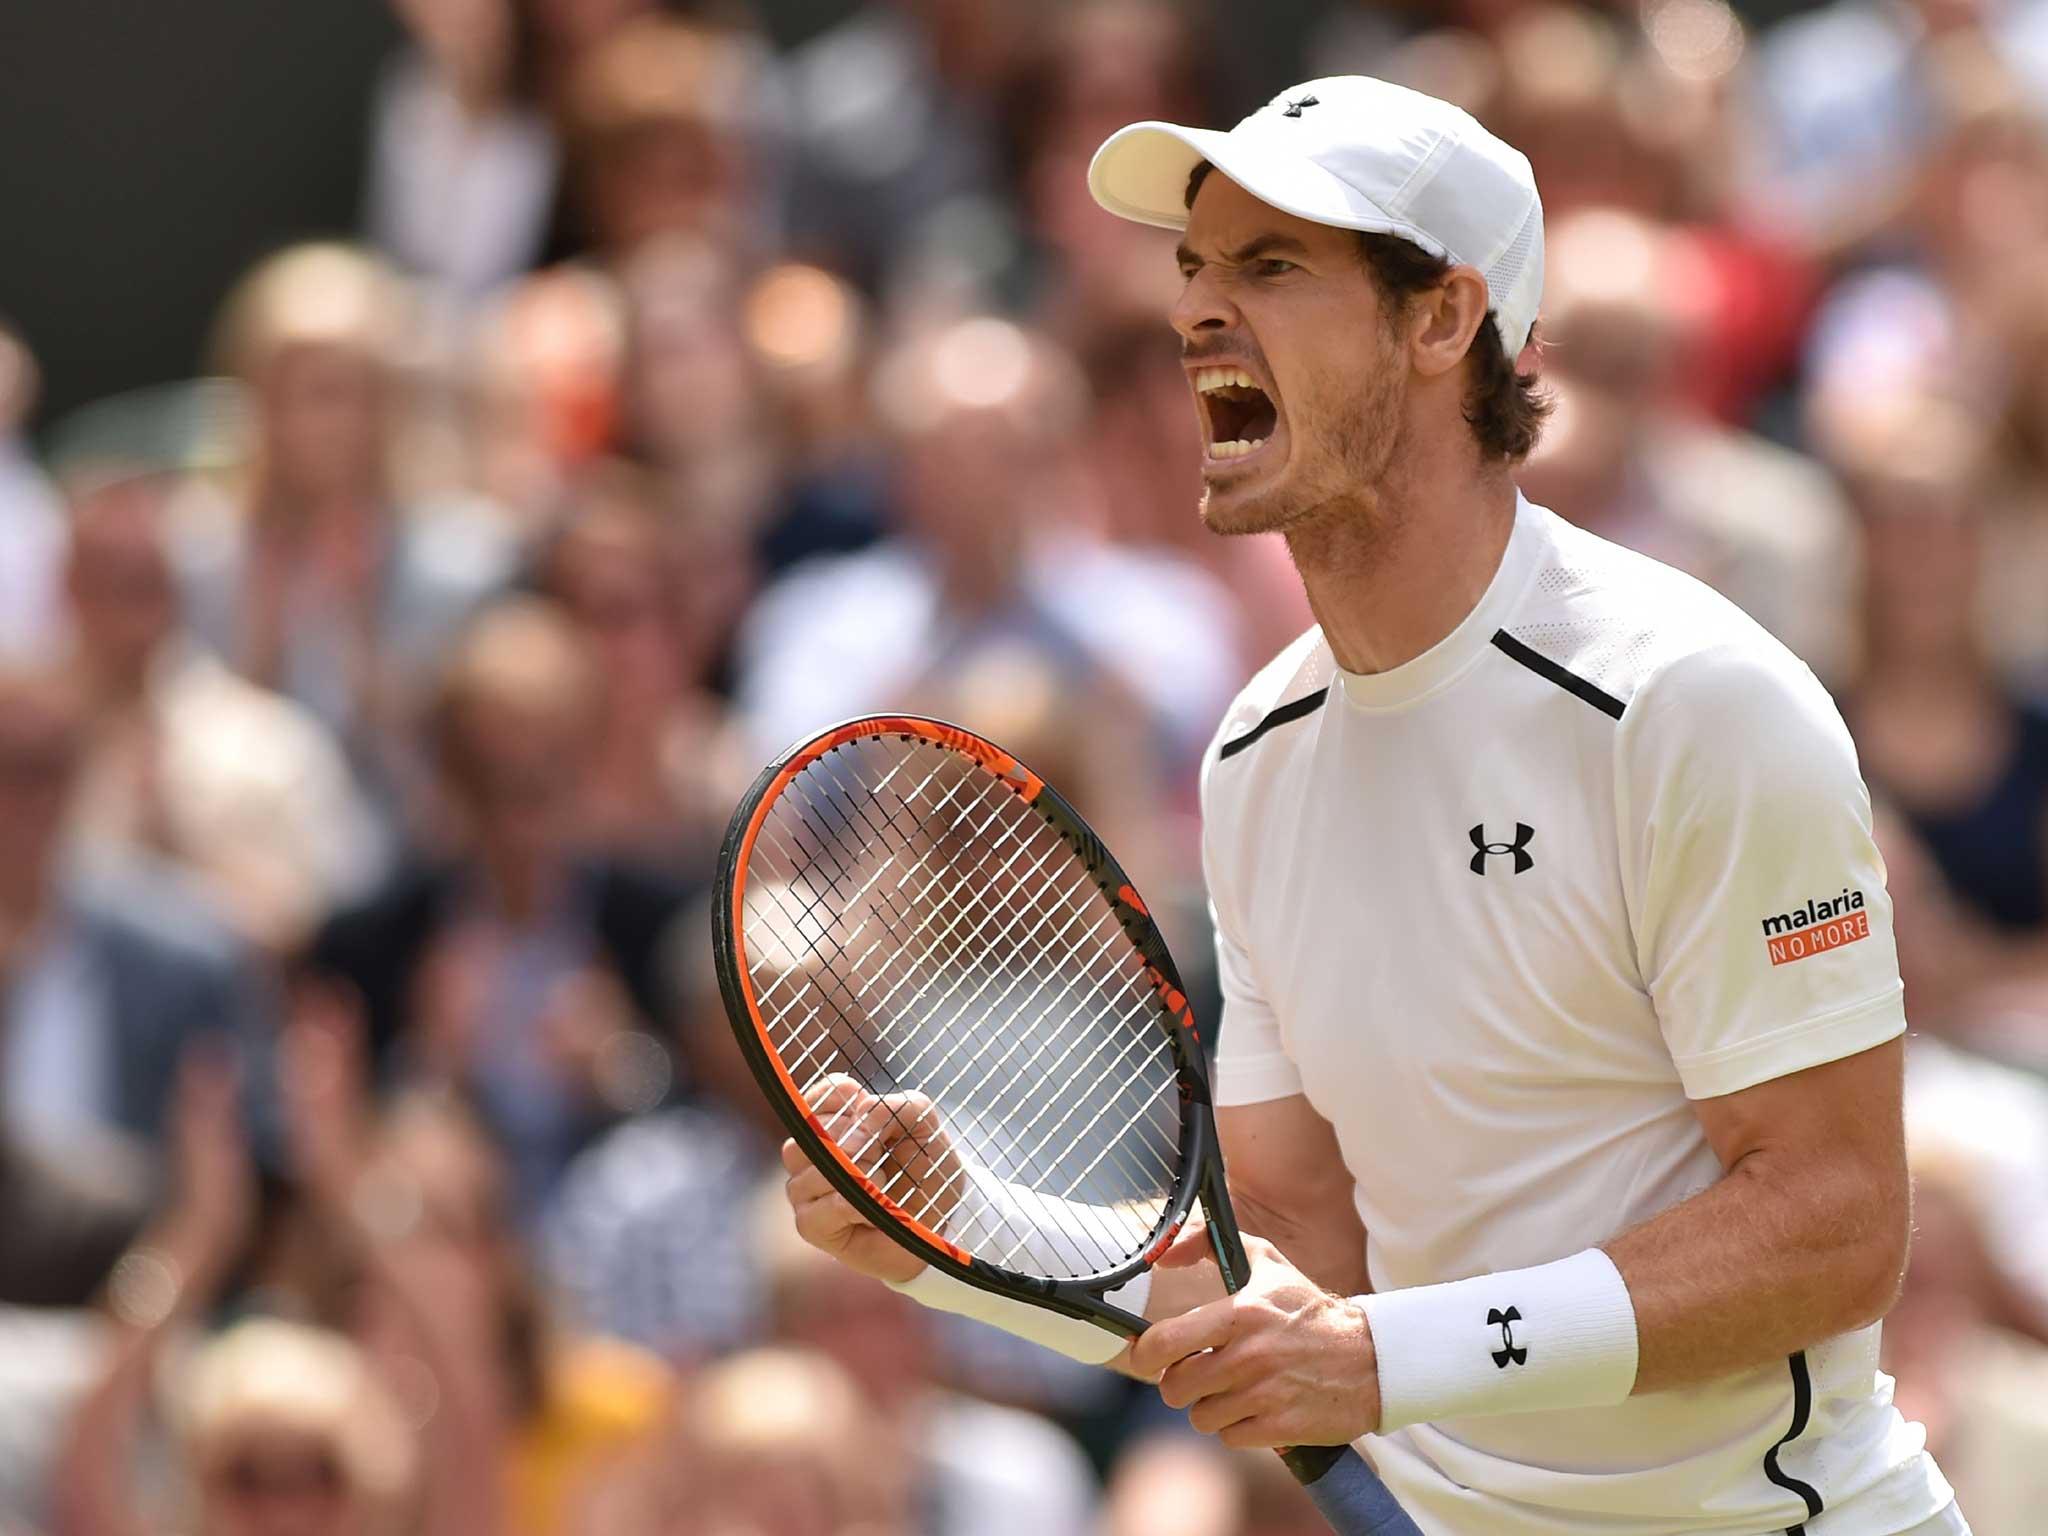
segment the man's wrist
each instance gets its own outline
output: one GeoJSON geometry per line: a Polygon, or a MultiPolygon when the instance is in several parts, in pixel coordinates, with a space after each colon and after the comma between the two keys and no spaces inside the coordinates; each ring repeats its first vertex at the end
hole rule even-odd
{"type": "Polygon", "coordinates": [[[1550,1264],[1431,1286],[1377,1293],[1357,1299],[1365,1313],[1378,1373],[1380,1431],[1462,1416],[1606,1405],[1624,1401],[1633,1389],[1639,1355],[1634,1309],[1619,1271],[1603,1251],[1592,1248],[1550,1264]]]}

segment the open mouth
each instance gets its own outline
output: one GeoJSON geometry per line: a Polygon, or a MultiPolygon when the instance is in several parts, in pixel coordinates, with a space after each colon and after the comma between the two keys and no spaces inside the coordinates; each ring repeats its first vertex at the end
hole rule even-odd
{"type": "Polygon", "coordinates": [[[1277,409],[1268,394],[1241,368],[1220,366],[1197,369],[1194,378],[1196,393],[1201,404],[1207,440],[1207,456],[1214,461],[1244,457],[1265,446],[1277,426],[1277,409]]]}

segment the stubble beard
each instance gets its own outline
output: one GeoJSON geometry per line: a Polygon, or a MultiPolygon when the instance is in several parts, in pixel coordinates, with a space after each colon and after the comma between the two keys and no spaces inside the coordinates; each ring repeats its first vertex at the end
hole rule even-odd
{"type": "Polygon", "coordinates": [[[1403,455],[1406,378],[1383,357],[1374,357],[1372,367],[1361,376],[1330,373],[1310,380],[1309,398],[1343,402],[1334,413],[1304,432],[1299,417],[1290,417],[1290,458],[1277,482],[1252,497],[1219,508],[1213,487],[1205,484],[1199,509],[1205,525],[1213,534],[1236,536],[1276,532],[1293,537],[1335,520],[1361,524],[1351,532],[1363,533],[1382,503],[1381,491],[1403,455]]]}

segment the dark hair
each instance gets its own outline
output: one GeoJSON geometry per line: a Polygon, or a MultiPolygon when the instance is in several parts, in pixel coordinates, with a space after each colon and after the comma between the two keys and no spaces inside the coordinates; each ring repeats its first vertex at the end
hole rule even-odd
{"type": "MultiPolygon", "coordinates": [[[[1471,367],[1464,412],[1484,459],[1517,462],[1527,457],[1536,444],[1554,401],[1535,376],[1519,374],[1490,315],[1475,333],[1466,355],[1471,367]]],[[[1390,309],[1387,325],[1412,297],[1440,285],[1453,265],[1398,236],[1358,231],[1360,257],[1390,309]]],[[[1190,209],[1213,164],[1203,160],[1190,174],[1185,202],[1190,209]]],[[[1530,340],[1537,339],[1533,325],[1530,340]]]]}

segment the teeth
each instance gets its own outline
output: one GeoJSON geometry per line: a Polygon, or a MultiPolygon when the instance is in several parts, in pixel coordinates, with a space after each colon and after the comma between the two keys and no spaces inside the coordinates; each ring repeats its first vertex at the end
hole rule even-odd
{"type": "Polygon", "coordinates": [[[1196,387],[1199,392],[1206,393],[1229,387],[1258,388],[1254,380],[1244,369],[1214,367],[1199,369],[1196,374],[1196,387]]]}
{"type": "Polygon", "coordinates": [[[1210,446],[1209,454],[1212,459],[1229,459],[1247,455],[1264,446],[1267,440],[1261,439],[1253,441],[1233,440],[1216,443],[1210,446]]]}

